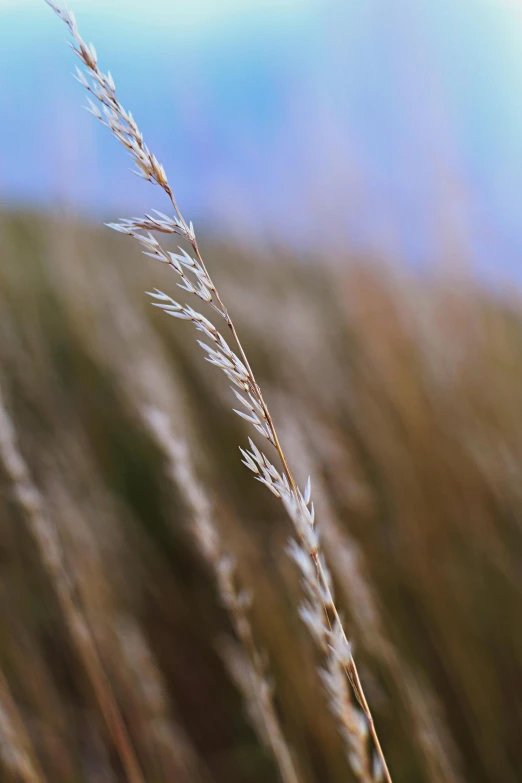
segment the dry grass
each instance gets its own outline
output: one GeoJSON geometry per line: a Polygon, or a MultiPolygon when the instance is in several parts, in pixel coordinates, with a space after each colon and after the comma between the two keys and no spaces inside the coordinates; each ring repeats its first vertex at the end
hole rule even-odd
{"type": "MultiPolygon", "coordinates": [[[[372,715],[338,608],[328,567],[317,532],[309,476],[304,491],[299,488],[281,445],[273,419],[254,374],[229,311],[204,263],[192,223],[187,223],[178,206],[163,166],[149,149],[134,117],[120,104],[112,74],[101,71],[96,50],[81,37],[74,15],[51,0],[45,0],[68,28],[72,41],[72,48],[84,68],[77,68],[76,79],[96,101],[89,100],[89,110],[123,146],[136,165],[134,173],[144,180],[160,187],[167,197],[170,216],[159,212],[110,224],[113,229],[133,238],[142,248],[143,254],[158,261],[181,277],[178,287],[208,305],[212,318],[223,319],[233,342],[232,349],[214,323],[187,304],[181,304],[157,288],[150,295],[154,305],[168,315],[191,323],[209,342],[198,341],[209,363],[219,368],[233,384],[232,390],[242,408],[233,410],[273,447],[279,467],[249,438],[249,450],[240,448],[244,464],[282,503],[294,527],[295,534],[286,550],[299,569],[304,598],[300,606],[300,615],[323,658],[318,671],[325,690],[327,701],[345,745],[347,760],[356,778],[362,783],[391,783],[391,778],[372,715]],[[179,247],[179,254],[168,251],[155,234],[177,235],[191,250],[179,247]]],[[[278,763],[283,780],[296,782],[297,776],[271,703],[264,665],[256,647],[245,610],[246,599],[235,588],[235,578],[228,557],[219,551],[218,534],[210,524],[208,513],[201,513],[201,497],[190,469],[182,470],[173,437],[168,433],[168,421],[160,427],[157,415],[145,417],[161,445],[168,449],[178,483],[186,483],[185,496],[193,508],[197,540],[208,561],[212,563],[222,598],[233,619],[237,636],[244,648],[250,668],[251,694],[256,695],[256,713],[261,716],[264,727],[263,733],[278,763]]]]}
{"type": "MultiPolygon", "coordinates": [[[[322,653],[324,618],[310,561],[307,531],[293,550],[311,598],[314,642],[298,617],[303,586],[285,551],[294,528],[279,502],[251,481],[235,456],[245,428],[230,412],[230,394],[195,352],[189,333],[147,306],[141,291],[171,285],[173,267],[191,294],[216,296],[192,232],[174,206],[176,218],[150,217],[123,224],[125,234],[153,230],[185,236],[195,253],[176,255],[146,239],[147,248],[165,267],[146,266],[133,247],[64,218],[3,215],[0,227],[0,381],[4,394],[0,420],[0,518],[1,522],[0,761],[2,780],[63,783],[133,780],[258,783],[274,780],[332,783],[371,779],[365,731],[330,636],[322,653]],[[329,712],[317,667],[331,696],[329,712]]],[[[394,275],[370,261],[306,266],[273,253],[265,257],[208,242],[219,275],[220,299],[213,304],[228,303],[265,396],[261,397],[248,367],[195,312],[162,297],[158,303],[200,325],[221,355],[209,355],[236,380],[247,384],[249,418],[278,446],[265,398],[279,427],[285,458],[274,489],[284,495],[284,469],[290,463],[296,480],[287,484],[308,524],[309,505],[295,488],[312,475],[320,538],[332,572],[331,583],[361,669],[361,676],[395,779],[405,783],[517,783],[522,711],[517,686],[522,677],[521,570],[522,321],[515,307],[484,292],[472,283],[394,275]]],[[[169,193],[166,177],[158,162],[138,144],[138,166],[169,193]]],[[[253,447],[245,459],[266,467],[265,481],[274,486],[274,475],[253,447]]],[[[81,58],[96,72],[96,55],[86,47],[81,58]]],[[[109,97],[114,86],[99,76],[109,97]]]]}
{"type": "MultiPolygon", "coordinates": [[[[286,266],[215,247],[224,283],[282,429],[281,435],[300,480],[312,472],[322,538],[391,764],[404,781],[517,781],[520,714],[514,684],[520,676],[520,541],[521,323],[515,310],[470,285],[460,289],[435,281],[395,280],[366,266],[331,273],[331,285],[318,285],[315,269],[286,266]],[[288,274],[298,286],[307,319],[294,307],[282,343],[274,347],[280,325],[274,299],[288,274]],[[306,361],[295,347],[308,332],[306,361]],[[256,281],[256,309],[247,296],[252,280],[256,281]],[[322,372],[309,373],[309,362],[317,362],[322,372]]],[[[250,485],[233,455],[240,432],[210,369],[198,362],[190,341],[148,310],[139,294],[150,275],[162,286],[163,276],[97,232],[60,220],[63,244],[57,247],[55,226],[46,219],[5,217],[2,224],[1,322],[0,349],[5,400],[19,433],[20,445],[60,534],[70,570],[81,576],[82,602],[90,623],[137,629],[164,690],[162,719],[144,704],[140,690],[149,674],[124,674],[124,655],[108,632],[96,631],[98,650],[147,780],[170,780],[164,757],[180,741],[199,765],[186,779],[263,781],[275,777],[271,763],[240,717],[243,712],[215,642],[233,632],[192,543],[192,513],[176,485],[165,477],[164,453],[139,411],[144,405],[170,410],[173,427],[188,441],[240,582],[254,593],[250,619],[258,645],[267,650],[277,686],[275,708],[304,780],[344,781],[348,770],[314,673],[315,655],[285,594],[298,596],[296,577],[283,552],[290,528],[274,502],[250,485]],[[116,297],[111,280],[116,268],[120,284],[116,297]]],[[[121,774],[112,739],[85,689],[85,682],[33,545],[28,541],[7,480],[2,495],[2,667],[46,779],[65,781],[121,774]]]]}

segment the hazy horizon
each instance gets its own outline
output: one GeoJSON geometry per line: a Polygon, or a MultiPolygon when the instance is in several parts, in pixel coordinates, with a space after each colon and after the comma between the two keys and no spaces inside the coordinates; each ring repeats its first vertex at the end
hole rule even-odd
{"type": "MultiPolygon", "coordinates": [[[[360,251],[405,255],[418,264],[432,264],[443,251],[441,235],[450,236],[457,257],[518,276],[522,239],[519,216],[522,186],[522,108],[517,97],[522,71],[522,9],[515,3],[480,0],[471,7],[465,0],[387,3],[383,1],[345,3],[304,0],[252,3],[233,0],[217,4],[209,0],[174,4],[156,0],[128,3],[79,0],[69,4],[76,11],[85,37],[96,44],[102,66],[113,71],[122,99],[138,119],[150,143],[167,166],[187,211],[198,221],[223,229],[315,246],[326,239],[334,245],[348,243],[360,251]]],[[[0,198],[6,203],[34,206],[62,203],[89,214],[114,214],[144,207],[152,195],[126,174],[127,162],[100,127],[82,112],[83,95],[70,76],[73,64],[64,29],[42,0],[0,1],[0,65],[9,76],[0,92],[0,198]]]]}

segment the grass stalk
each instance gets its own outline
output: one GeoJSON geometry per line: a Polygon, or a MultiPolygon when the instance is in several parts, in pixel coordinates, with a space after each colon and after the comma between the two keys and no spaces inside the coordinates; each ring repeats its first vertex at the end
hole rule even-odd
{"type": "Polygon", "coordinates": [[[206,360],[221,369],[234,386],[233,390],[243,409],[234,411],[249,423],[275,450],[281,464],[279,471],[249,438],[250,450],[242,450],[243,461],[259,481],[281,500],[295,528],[296,536],[289,550],[300,569],[306,601],[300,613],[324,655],[325,667],[322,673],[330,705],[343,733],[349,738],[348,760],[357,779],[363,783],[391,782],[391,777],[336,602],[332,585],[314,524],[314,512],[310,497],[310,480],[303,493],[298,487],[283,450],[271,415],[252,370],[232,319],[202,258],[192,223],[187,223],[180,211],[163,167],[147,146],[133,116],[119,102],[113,77],[99,68],[96,49],[81,38],[74,15],[51,0],[45,0],[67,26],[72,38],[72,47],[85,69],[77,68],[76,78],[90,94],[88,110],[109,130],[128,152],[136,165],[135,173],[143,179],[159,186],[166,194],[174,213],[170,216],[157,212],[140,217],[121,220],[110,227],[135,239],[141,246],[144,254],[166,265],[181,278],[180,288],[207,304],[226,325],[237,350],[232,349],[212,321],[186,304],[182,304],[157,289],[150,293],[155,305],[172,317],[191,322],[211,343],[198,342],[207,355],[206,360]],[[179,236],[190,247],[190,253],[180,247],[178,254],[165,250],[156,237],[156,233],[179,236]],[[348,679],[359,708],[349,701],[343,675],[348,679]]]}
{"type": "Polygon", "coordinates": [[[266,656],[258,650],[249,616],[252,599],[250,593],[238,587],[235,562],[232,557],[223,551],[218,530],[214,520],[210,501],[194,470],[186,444],[173,432],[168,416],[156,409],[148,408],[141,411],[155,440],[168,460],[169,474],[180,492],[191,516],[190,531],[197,547],[213,574],[221,601],[229,615],[241,649],[234,649],[232,645],[225,643],[221,645],[224,657],[232,674],[241,690],[255,729],[275,760],[284,783],[300,783],[300,777],[292,754],[283,733],[273,700],[273,686],[270,681],[266,656]]]}
{"type": "Polygon", "coordinates": [[[11,482],[15,497],[24,515],[47,575],[55,593],[70,638],[81,661],[106,724],[127,776],[129,783],[144,783],[143,776],[124,723],[99,657],[90,629],[74,598],[72,582],[68,573],[57,533],[46,511],[44,500],[33,481],[27,464],[19,448],[14,428],[4,403],[0,388],[0,460],[11,482]]]}
{"type": "Polygon", "coordinates": [[[22,783],[45,783],[45,778],[35,754],[28,734],[22,718],[16,705],[4,673],[0,669],[0,756],[6,769],[22,783]]]}

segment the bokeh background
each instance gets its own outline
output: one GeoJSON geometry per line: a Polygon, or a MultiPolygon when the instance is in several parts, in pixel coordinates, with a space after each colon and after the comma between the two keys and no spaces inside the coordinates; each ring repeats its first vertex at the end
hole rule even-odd
{"type": "MultiPolygon", "coordinates": [[[[122,104],[133,112],[149,145],[166,168],[185,217],[194,221],[209,266],[235,319],[300,482],[311,472],[321,534],[363,679],[395,781],[403,783],[517,783],[521,778],[522,704],[522,222],[522,6],[515,0],[146,0],[70,0],[84,38],[95,43],[102,68],[112,70],[122,104]]],[[[24,783],[114,783],[128,779],[107,714],[116,709],[146,783],[268,783],[279,775],[240,690],[240,657],[212,575],[193,540],[193,514],[173,473],[172,455],[152,423],[151,412],[165,414],[203,489],[224,550],[236,561],[238,583],[253,593],[251,617],[256,642],[269,658],[276,709],[303,783],[351,781],[340,738],[321,691],[315,651],[298,616],[299,579],[284,550],[291,530],[277,502],[250,478],[237,457],[248,431],[233,414],[227,382],[203,362],[190,328],[151,309],[143,292],[157,286],[175,294],[175,281],[101,223],[167,206],[154,188],[129,174],[129,161],[112,137],[81,108],[86,99],[70,75],[74,62],[64,27],[42,0],[0,0],[0,390],[12,425],[0,418],[0,779],[24,783]],[[14,432],[34,486],[24,491],[46,521],[43,535],[13,483],[5,446],[14,432]]]]}

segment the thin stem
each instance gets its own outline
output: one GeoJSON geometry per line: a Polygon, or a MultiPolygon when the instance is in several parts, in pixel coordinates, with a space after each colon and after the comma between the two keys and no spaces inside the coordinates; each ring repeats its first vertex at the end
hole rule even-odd
{"type": "Polygon", "coordinates": [[[0,388],[0,460],[12,484],[14,495],[25,516],[28,528],[39,550],[40,557],[56,596],[69,635],[84,668],[110,735],[119,755],[129,783],[144,783],[144,779],[122,716],[103,666],[90,628],[80,607],[75,600],[74,593],[57,532],[48,514],[44,499],[35,485],[26,462],[19,447],[14,427],[4,405],[0,388]]]}
{"type": "Polygon", "coordinates": [[[0,754],[5,767],[15,774],[20,783],[45,783],[45,778],[35,753],[26,727],[17,707],[3,671],[0,668],[0,754]]]}
{"type": "MultiPolygon", "coordinates": [[[[189,233],[189,228],[178,206],[174,195],[169,185],[167,184],[163,186],[163,187],[169,198],[176,214],[183,226],[187,234],[189,233]]],[[[198,256],[202,262],[199,251],[197,251],[197,244],[194,249],[198,252],[198,256]]]]}
{"type": "MultiPolygon", "coordinates": [[[[214,292],[217,301],[222,310],[222,313],[230,329],[237,347],[239,351],[240,357],[247,370],[252,385],[252,389],[258,398],[264,412],[273,440],[273,444],[276,449],[284,469],[293,491],[297,494],[298,488],[281,446],[273,420],[264,399],[238,335],[237,331],[226,307],[221,299],[215,285],[214,292]]],[[[211,277],[206,267],[198,246],[197,240],[194,238],[191,243],[198,260],[202,268],[205,272],[212,283],[214,285],[211,277]]],[[[179,211],[175,201],[173,197],[171,197],[172,202],[183,224],[186,226],[186,223],[179,211]]]]}
{"type": "MultiPolygon", "coordinates": [[[[231,331],[239,352],[240,357],[246,367],[252,387],[263,409],[272,437],[273,444],[277,452],[293,492],[298,498],[299,490],[280,443],[272,417],[264,399],[238,335],[236,328],[215,286],[214,291],[216,300],[231,331]]],[[[343,665],[346,674],[352,685],[356,697],[367,719],[375,751],[381,765],[385,783],[393,783],[376,730],[372,714],[365,696],[356,665],[352,655],[350,655],[350,666],[343,665]]],[[[324,612],[330,629],[335,625],[340,628],[344,641],[349,644],[338,612],[318,551],[311,554],[326,599],[323,603],[324,612]]],[[[195,238],[190,241],[199,263],[214,286],[212,279],[205,265],[195,238]]],[[[169,188],[170,197],[175,210],[183,225],[187,227],[186,223],[169,188]]]]}
{"type": "Polygon", "coordinates": [[[355,691],[366,715],[369,724],[370,732],[377,753],[381,764],[384,777],[386,783],[392,783],[391,775],[389,771],[384,753],[382,749],[371,712],[365,696],[353,656],[351,662],[352,673],[357,687],[355,691]]]}
{"type": "Polygon", "coordinates": [[[279,767],[283,783],[300,783],[300,778],[289,747],[285,739],[274,704],[272,687],[269,682],[268,664],[256,643],[249,615],[251,604],[250,596],[236,584],[236,569],[234,561],[223,549],[209,499],[195,472],[185,443],[178,439],[172,430],[168,417],[156,409],[141,409],[141,413],[156,441],[163,451],[170,464],[169,474],[175,482],[192,514],[191,531],[197,546],[213,572],[222,603],[228,611],[238,639],[243,648],[244,666],[230,666],[229,656],[224,656],[234,677],[243,693],[251,715],[258,714],[261,720],[261,728],[255,716],[252,720],[264,743],[268,744],[279,767]],[[247,684],[239,674],[243,667],[246,673],[247,684]]]}
{"type": "MultiPolygon", "coordinates": [[[[370,731],[376,752],[379,758],[386,783],[392,783],[391,775],[377,734],[372,714],[366,698],[355,662],[354,658],[350,654],[350,665],[343,667],[353,687],[357,699],[363,710],[368,721],[370,731]]],[[[347,642],[345,631],[332,595],[324,569],[318,554],[313,557],[322,586],[326,593],[329,604],[329,608],[338,627],[342,630],[343,637],[347,642]]],[[[332,624],[325,604],[325,612],[330,624],[332,624]]]]}
{"type": "MultiPolygon", "coordinates": [[[[231,331],[243,362],[248,372],[252,384],[262,406],[273,440],[273,444],[277,452],[292,489],[297,496],[299,491],[292,472],[288,464],[278,437],[274,422],[264,399],[238,335],[234,324],[216,289],[215,291],[216,299],[223,310],[224,316],[231,331]]],[[[372,714],[367,701],[353,656],[350,657],[350,667],[343,667],[352,685],[357,699],[365,714],[375,749],[382,767],[385,783],[393,783],[387,764],[376,730],[372,714]]],[[[325,572],[318,553],[314,553],[312,556],[322,588],[328,601],[324,603],[324,611],[330,628],[336,623],[341,630],[344,640],[348,642],[325,572]]],[[[201,265],[211,280],[198,247],[195,238],[191,243],[201,265]]],[[[180,219],[185,223],[181,215],[180,219]]]]}
{"type": "MultiPolygon", "coordinates": [[[[174,316],[191,321],[218,345],[217,351],[201,343],[210,355],[209,361],[222,369],[237,386],[248,393],[257,410],[251,407],[252,417],[239,413],[254,425],[276,449],[283,469],[282,476],[251,441],[252,452],[243,452],[245,463],[276,496],[281,498],[295,526],[299,542],[295,542],[294,555],[304,577],[304,583],[311,599],[312,613],[305,609],[312,633],[322,646],[331,664],[336,660],[344,670],[365,715],[379,767],[371,772],[364,761],[365,770],[353,768],[358,779],[381,781],[384,774],[386,783],[392,782],[375,730],[372,718],[339,615],[322,561],[307,491],[305,500],[298,487],[283,451],[272,419],[229,314],[203,262],[192,226],[188,226],[179,209],[162,166],[144,144],[143,137],[131,115],[124,110],[117,98],[112,77],[99,71],[95,49],[82,40],[72,14],[59,7],[54,0],[45,0],[68,26],[74,41],[73,48],[93,79],[91,85],[82,71],[78,70],[78,80],[104,105],[103,113],[91,102],[90,110],[116,137],[129,151],[137,166],[137,175],[160,186],[167,195],[175,212],[177,226],[172,230],[189,241],[198,260],[193,259],[198,280],[195,286],[189,282],[176,256],[165,252],[154,237],[140,234],[143,224],[138,221],[125,221],[112,227],[135,237],[145,249],[146,254],[170,264],[181,276],[184,283],[181,287],[208,303],[224,318],[233,335],[240,358],[232,352],[213,324],[191,308],[183,307],[160,291],[151,295],[158,300],[155,304],[174,316]],[[315,609],[323,619],[316,623],[315,609]],[[259,421],[258,412],[265,422],[259,421]]],[[[361,732],[341,715],[340,722],[352,735],[352,742],[359,743],[359,762],[366,749],[367,727],[361,732]]],[[[343,679],[333,691],[335,713],[339,714],[335,701],[346,684],[343,679]]],[[[182,261],[183,266],[193,266],[190,262],[182,261]]],[[[249,402],[240,398],[248,408],[249,402]]]]}

